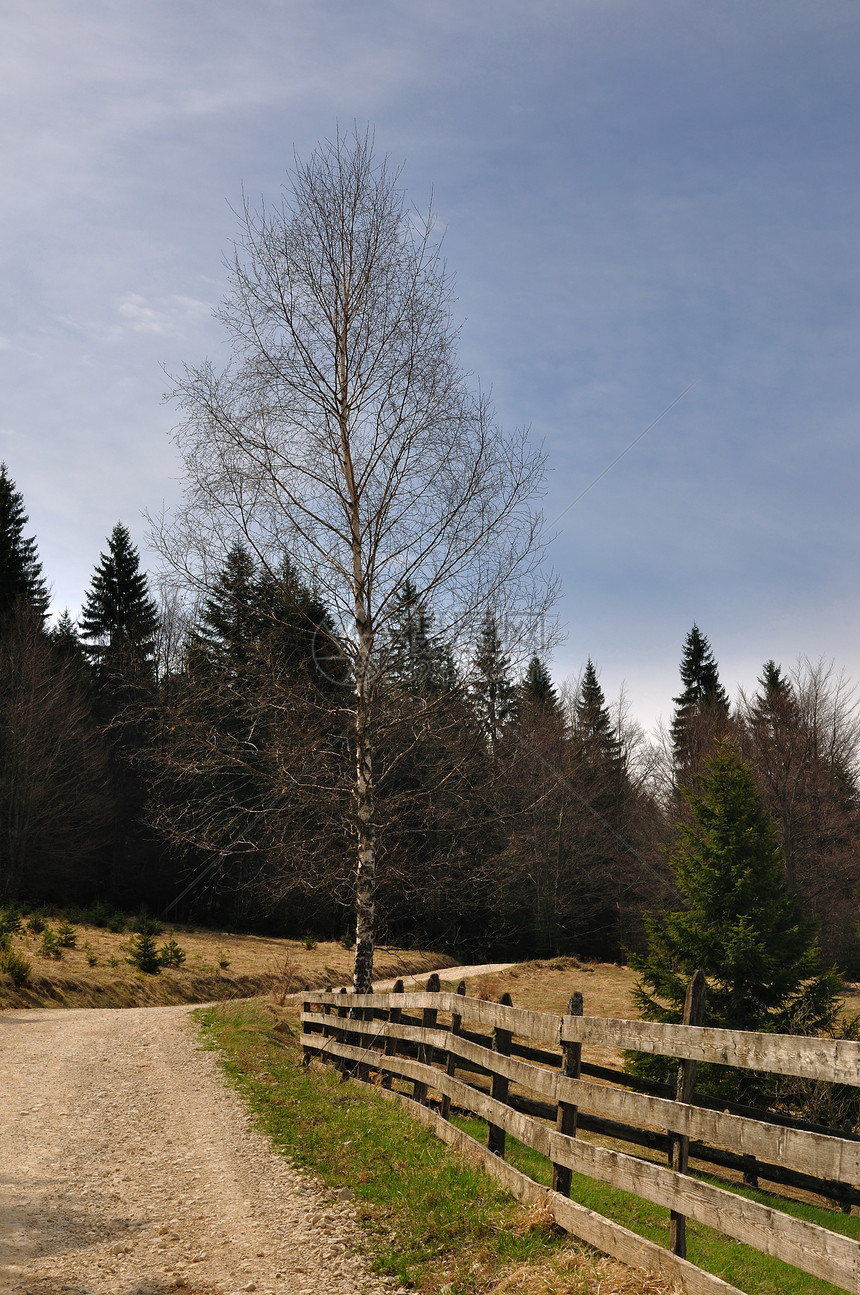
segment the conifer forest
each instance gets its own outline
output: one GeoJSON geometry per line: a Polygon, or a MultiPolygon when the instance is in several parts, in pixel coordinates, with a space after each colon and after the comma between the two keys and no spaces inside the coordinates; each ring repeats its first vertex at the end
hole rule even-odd
{"type": "MultiPolygon", "coordinates": [[[[377,940],[437,946],[467,957],[588,956],[617,959],[644,947],[646,925],[661,921],[660,940],[675,943],[675,966],[705,958],[695,941],[725,939],[714,911],[709,935],[690,916],[689,888],[707,886],[707,870],[696,856],[697,789],[717,752],[732,753],[763,840],[751,890],[790,906],[796,958],[803,960],[816,933],[823,957],[849,972],[858,970],[856,895],[860,878],[857,758],[860,729],[853,697],[835,672],[809,663],[790,671],[766,661],[755,693],[730,702],[707,638],[695,624],[683,644],[672,726],[659,741],[646,736],[622,704],[607,702],[591,659],[575,682],[556,685],[539,655],[515,669],[493,612],[486,612],[469,655],[458,655],[436,627],[433,606],[407,584],[378,653],[387,662],[375,722],[380,752],[375,810],[378,837],[377,940]],[[678,867],[679,823],[685,867],[678,867]]],[[[349,777],[355,741],[347,718],[351,674],[324,600],[298,576],[285,552],[277,580],[237,538],[203,595],[168,584],[152,592],[127,527],[117,523],[96,563],[77,624],[66,614],[47,625],[48,590],[21,496],[5,465],[0,473],[0,831],[3,901],[169,911],[174,919],[324,938],[348,937],[354,926],[354,796],[349,777]]],[[[684,990],[664,979],[656,984],[665,1000],[684,990]]]]}

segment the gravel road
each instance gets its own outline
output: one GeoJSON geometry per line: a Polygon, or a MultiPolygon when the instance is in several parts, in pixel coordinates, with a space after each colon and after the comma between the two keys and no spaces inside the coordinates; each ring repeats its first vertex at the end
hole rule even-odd
{"type": "Polygon", "coordinates": [[[365,1260],[354,1251],[357,1235],[346,1188],[333,1195],[270,1150],[264,1138],[253,1130],[240,1099],[224,1084],[214,1055],[198,1048],[188,1006],[116,1010],[25,1010],[0,1012],[0,1291],[24,1295],[149,1295],[178,1289],[194,1295],[220,1295],[256,1291],[261,1295],[355,1295],[359,1292],[392,1292],[393,1285],[371,1275],[365,1260]]]}

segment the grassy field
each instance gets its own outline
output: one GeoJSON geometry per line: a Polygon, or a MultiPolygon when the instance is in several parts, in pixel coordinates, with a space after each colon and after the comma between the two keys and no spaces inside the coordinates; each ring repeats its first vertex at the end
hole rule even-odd
{"type": "MultiPolygon", "coordinates": [[[[117,932],[89,924],[73,924],[74,946],[58,948],[58,956],[43,956],[44,932],[30,930],[25,918],[23,929],[11,936],[11,950],[31,965],[27,982],[17,985],[11,975],[0,971],[0,1008],[51,1007],[120,1007],[164,1005],[271,994],[281,997],[296,990],[350,982],[353,953],[340,943],[287,940],[177,926],[164,928],[155,941],[160,949],[173,938],[186,956],[180,967],[164,967],[159,974],[144,974],[128,961],[135,933],[131,930],[117,932]]],[[[379,949],[377,957],[378,976],[395,976],[437,967],[451,962],[442,955],[411,950],[379,949]]],[[[48,927],[56,934],[63,918],[47,918],[48,927]]]]}
{"type": "MultiPolygon", "coordinates": [[[[629,967],[608,963],[584,962],[569,956],[518,964],[504,971],[472,977],[466,981],[467,993],[471,996],[498,1001],[505,992],[509,993],[514,1006],[555,1014],[565,1014],[570,996],[575,992],[583,993],[584,1014],[630,1019],[638,1016],[632,993],[636,975],[629,967]]],[[[614,1049],[591,1047],[588,1054],[588,1060],[600,1065],[621,1065],[622,1054],[614,1049]]],[[[445,980],[444,973],[439,979],[445,988],[452,989],[457,986],[445,980]]]]}
{"type": "MultiPolygon", "coordinates": [[[[510,994],[514,1005],[538,1011],[561,1014],[566,1011],[571,993],[582,992],[585,1014],[622,1018],[637,1017],[632,992],[636,977],[630,968],[609,963],[583,962],[571,956],[518,964],[501,972],[476,976],[466,981],[469,995],[497,1001],[505,991],[510,994]]],[[[441,979],[446,988],[452,987],[442,974],[441,979]]]]}

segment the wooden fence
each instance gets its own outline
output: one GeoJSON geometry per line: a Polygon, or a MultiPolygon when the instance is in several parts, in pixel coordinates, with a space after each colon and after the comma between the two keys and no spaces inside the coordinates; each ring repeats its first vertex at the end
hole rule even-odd
{"type": "MultiPolygon", "coordinates": [[[[848,1291],[860,1293],[860,1242],[690,1175],[689,1160],[738,1171],[750,1185],[764,1179],[827,1197],[847,1212],[860,1201],[860,1137],[695,1094],[695,1065],[699,1061],[860,1086],[860,1043],[585,1016],[580,995],[574,995],[564,1017],[515,1008],[506,994],[499,1003],[466,997],[462,983],[456,993],[439,992],[439,977],[431,976],[425,993],[370,994],[312,992],[304,995],[302,1044],[306,1062],[316,1056],[369,1083],[411,1110],[442,1139],[478,1161],[523,1202],[548,1206],[561,1227],[621,1261],[663,1276],[693,1295],[742,1295],[737,1289],[686,1260],[685,1219],[693,1219],[848,1291]],[[574,1171],[670,1208],[670,1245],[666,1249],[569,1199],[574,1171]],[[680,1060],[677,1088],[652,1083],[581,1058],[584,1045],[665,1055],[680,1060]],[[553,1166],[552,1189],[539,1185],[505,1161],[506,1134],[548,1158],[553,1166]],[[483,1146],[449,1121],[452,1107],[488,1122],[487,1146],[483,1146]],[[666,1154],[666,1165],[578,1137],[583,1131],[666,1154]]],[[[692,985],[685,1020],[696,1019],[696,985],[692,985]]]]}

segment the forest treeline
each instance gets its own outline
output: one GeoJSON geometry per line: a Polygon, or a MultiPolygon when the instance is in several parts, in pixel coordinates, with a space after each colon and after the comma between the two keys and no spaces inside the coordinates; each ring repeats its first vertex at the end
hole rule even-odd
{"type": "MultiPolygon", "coordinates": [[[[237,538],[205,591],[150,587],[127,528],[117,523],[95,568],[78,623],[65,614],[48,626],[49,595],[23,502],[4,465],[0,479],[0,900],[165,911],[176,919],[327,938],[347,936],[353,926],[354,846],[350,673],[329,608],[297,575],[286,552],[276,573],[237,538]]],[[[502,624],[489,612],[471,649],[459,652],[435,627],[433,608],[408,581],[378,657],[377,751],[378,921],[381,941],[430,945],[468,956],[540,957],[570,954],[617,959],[643,941],[643,913],[680,904],[669,854],[690,787],[720,739],[731,738],[743,755],[778,834],[785,881],[807,917],[818,921],[821,951],[848,972],[860,973],[857,896],[860,885],[859,723],[851,688],[826,666],[805,664],[788,673],[772,660],[764,664],[756,691],[731,704],[706,636],[694,624],[683,646],[672,726],[658,739],[647,738],[622,701],[608,705],[591,659],[576,682],[557,687],[539,656],[515,668],[502,624]]]]}

